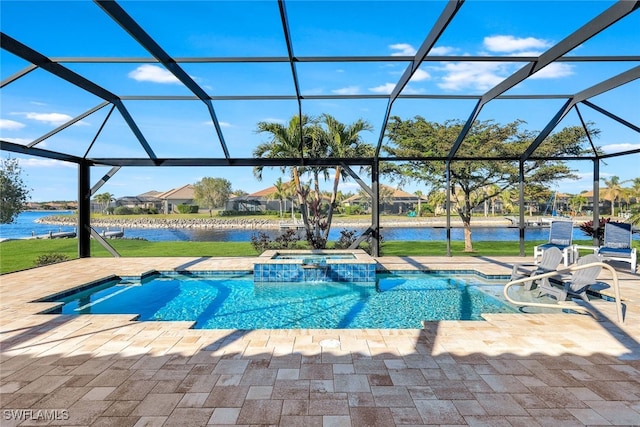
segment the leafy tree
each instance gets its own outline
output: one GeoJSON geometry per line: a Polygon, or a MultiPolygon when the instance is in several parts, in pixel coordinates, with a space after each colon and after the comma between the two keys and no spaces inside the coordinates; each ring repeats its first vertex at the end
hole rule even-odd
{"type": "Polygon", "coordinates": [[[0,163],[0,223],[7,224],[14,222],[16,217],[23,211],[29,195],[30,190],[23,181],[21,176],[22,170],[19,165],[18,159],[14,158],[3,159],[0,163]]]}
{"type": "MultiPolygon", "coordinates": [[[[472,252],[471,217],[474,208],[504,191],[517,187],[519,174],[518,163],[514,161],[487,161],[480,158],[513,158],[521,155],[532,142],[536,134],[521,130],[522,121],[515,121],[502,126],[491,121],[476,121],[470,130],[456,154],[466,160],[455,160],[450,163],[450,180],[452,199],[455,210],[463,222],[465,239],[465,251],[472,252]],[[493,191],[478,191],[491,185],[495,186],[493,191]]],[[[463,123],[459,121],[447,121],[443,124],[428,121],[417,115],[414,119],[403,120],[398,117],[391,118],[386,132],[389,142],[384,148],[389,155],[406,158],[430,156],[446,156],[463,128],[463,123]]],[[[401,164],[385,164],[381,171],[400,181],[421,181],[434,188],[442,188],[446,183],[446,166],[444,161],[408,161],[401,164]]],[[[540,157],[558,157],[564,155],[579,155],[584,152],[582,145],[587,139],[582,127],[568,127],[548,136],[546,141],[537,148],[536,155],[540,157]]],[[[540,185],[568,178],[576,178],[573,172],[564,162],[557,160],[531,160],[524,163],[525,180],[540,185]]],[[[592,131],[592,136],[598,135],[598,131],[592,131]]]]}
{"type": "Polygon", "coordinates": [[[108,192],[104,192],[106,193],[97,194],[94,198],[95,202],[100,206],[101,210],[102,213],[106,212],[112,200],[114,200],[114,195],[108,192]]]}
{"type": "Polygon", "coordinates": [[[231,182],[223,178],[216,178],[206,177],[194,184],[194,196],[199,205],[208,207],[209,215],[211,217],[213,208],[223,206],[229,199],[232,187],[231,182]]]}

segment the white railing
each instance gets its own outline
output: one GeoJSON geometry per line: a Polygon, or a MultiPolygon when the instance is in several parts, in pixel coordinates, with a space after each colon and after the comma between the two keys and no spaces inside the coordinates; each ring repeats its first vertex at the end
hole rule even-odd
{"type": "Polygon", "coordinates": [[[618,321],[622,325],[624,322],[617,271],[609,265],[601,262],[588,263],[590,264],[578,265],[575,264],[567,268],[551,272],[533,276],[529,276],[508,282],[505,286],[503,292],[506,299],[511,303],[515,305],[534,307],[569,309],[588,313],[598,320],[598,315],[588,308],[577,304],[572,301],[559,301],[555,304],[531,302],[517,301],[511,298],[508,294],[508,290],[511,286],[531,281],[555,276],[595,266],[600,266],[610,271],[613,278],[613,285],[618,321]]]}

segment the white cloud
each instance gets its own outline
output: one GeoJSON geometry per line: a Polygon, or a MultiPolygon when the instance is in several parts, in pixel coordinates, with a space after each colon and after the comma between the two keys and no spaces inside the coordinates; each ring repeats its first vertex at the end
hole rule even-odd
{"type": "Polygon", "coordinates": [[[166,84],[170,84],[181,83],[174,75],[164,68],[155,65],[147,64],[143,64],[128,74],[129,77],[137,81],[142,81],[166,84]]]}
{"type": "Polygon", "coordinates": [[[556,78],[566,77],[574,74],[573,69],[575,67],[569,64],[561,63],[551,63],[528,78],[533,79],[556,78]]]}
{"type": "Polygon", "coordinates": [[[429,80],[432,76],[427,72],[422,69],[418,68],[413,75],[410,80],[414,82],[419,81],[429,80]]]}
{"type": "Polygon", "coordinates": [[[502,81],[508,73],[505,70],[505,64],[460,62],[447,64],[444,67],[446,74],[438,85],[441,89],[458,90],[469,88],[481,90],[487,90],[493,87],[502,81]]]}
{"type": "Polygon", "coordinates": [[[1,138],[4,142],[5,141],[17,144],[24,145],[28,144],[29,143],[33,141],[31,139],[23,138],[9,138],[3,137],[1,138]]]}
{"type": "Polygon", "coordinates": [[[416,89],[408,85],[403,88],[402,93],[403,94],[407,95],[412,94],[420,94],[425,92],[424,89],[416,89]]]}
{"type": "Polygon", "coordinates": [[[429,53],[431,55],[447,55],[455,51],[456,49],[452,47],[447,47],[443,46],[441,47],[433,47],[429,53]]]}
{"type": "Polygon", "coordinates": [[[609,144],[599,147],[606,153],[613,153],[625,151],[634,150],[640,149],[640,144],[624,143],[617,144],[609,144]]]}
{"type": "Polygon", "coordinates": [[[22,167],[27,167],[48,168],[55,167],[76,168],[76,165],[73,163],[50,159],[36,158],[28,158],[19,160],[22,167]]]}
{"type": "Polygon", "coordinates": [[[348,86],[346,87],[341,88],[333,90],[332,89],[332,93],[339,95],[354,95],[359,93],[361,89],[357,86],[348,86]]]}
{"type": "Polygon", "coordinates": [[[551,43],[545,40],[539,39],[533,37],[519,38],[509,35],[497,35],[493,36],[485,37],[483,43],[487,49],[493,52],[516,52],[531,49],[545,49],[551,46],[551,43]]]}
{"type": "Polygon", "coordinates": [[[392,92],[396,85],[395,83],[385,83],[385,84],[378,86],[370,88],[369,87],[369,91],[376,93],[390,94],[392,92]]]}
{"type": "MultiPolygon", "coordinates": [[[[222,121],[218,121],[218,122],[221,127],[225,127],[229,128],[234,126],[231,123],[222,121]]],[[[212,126],[214,126],[213,121],[209,120],[209,121],[204,122],[204,124],[212,126]]]]}
{"type": "Polygon", "coordinates": [[[393,56],[411,56],[415,55],[417,51],[414,47],[409,44],[403,43],[397,43],[399,44],[395,44],[389,45],[389,48],[396,51],[391,54],[393,56]]]}
{"type": "Polygon", "coordinates": [[[24,113],[25,117],[29,119],[57,126],[59,126],[73,119],[70,115],[59,113],[41,113],[27,112],[29,113],[24,113]]]}
{"type": "Polygon", "coordinates": [[[5,119],[0,119],[0,129],[13,130],[18,130],[24,128],[25,126],[24,124],[16,121],[5,119]]]}

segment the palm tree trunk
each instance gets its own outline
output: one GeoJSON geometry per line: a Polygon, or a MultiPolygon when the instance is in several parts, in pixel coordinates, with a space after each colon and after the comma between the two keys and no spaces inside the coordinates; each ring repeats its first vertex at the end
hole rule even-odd
{"type": "Polygon", "coordinates": [[[337,193],[338,189],[339,181],[341,174],[341,167],[337,166],[335,170],[335,174],[332,192],[327,217],[327,226],[324,233],[324,239],[328,241],[328,238],[332,222],[332,218],[337,197],[337,193]]]}
{"type": "Polygon", "coordinates": [[[297,194],[302,217],[303,223],[307,232],[310,232],[310,228],[309,223],[307,210],[305,201],[303,197],[303,193],[297,168],[293,167],[292,172],[293,176],[297,194]]]}
{"type": "Polygon", "coordinates": [[[321,213],[322,195],[320,191],[319,182],[319,173],[316,169],[314,172],[314,187],[316,195],[316,210],[314,213],[314,233],[318,241],[322,234],[320,224],[321,217],[321,213]]]}

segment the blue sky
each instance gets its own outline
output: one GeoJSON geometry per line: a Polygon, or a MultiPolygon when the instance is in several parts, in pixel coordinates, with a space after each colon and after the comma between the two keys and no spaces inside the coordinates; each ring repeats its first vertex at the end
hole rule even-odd
{"type": "MultiPolygon", "coordinates": [[[[295,56],[414,55],[446,3],[441,1],[386,2],[382,1],[288,1],[286,5],[295,56]]],[[[121,5],[172,57],[257,56],[287,56],[276,1],[158,1],[121,1],[121,5]]],[[[610,1],[543,1],[493,2],[467,0],[430,55],[539,55],[614,3],[610,1]]],[[[3,0],[0,4],[1,31],[49,57],[151,57],[92,1],[21,1],[3,0]]],[[[40,69],[4,87],[0,93],[0,138],[25,145],[103,101],[40,69]]],[[[124,101],[158,157],[222,157],[222,151],[206,108],[201,101],[124,101]]],[[[399,62],[359,62],[297,63],[301,92],[307,95],[357,94],[388,94],[408,64],[399,62]]],[[[256,181],[250,168],[122,168],[102,189],[118,197],[136,195],[151,190],[164,191],[208,177],[227,177],[233,187],[250,193],[272,185],[281,175],[279,169],[265,170],[263,182],[256,181]]],[[[182,63],[183,69],[211,95],[295,95],[288,63],[214,64],[182,63]]],[[[407,94],[481,95],[523,66],[523,62],[424,62],[402,93],[407,94]]],[[[145,157],[145,153],[117,111],[112,114],[95,142],[91,144],[108,113],[109,105],[37,146],[82,156],[88,149],[91,157],[145,157]]],[[[142,62],[114,64],[63,64],[118,95],[193,95],[158,63],[142,62]]],[[[257,121],[285,122],[298,111],[296,101],[213,101],[231,156],[251,157],[253,148],[267,137],[255,132],[257,121]]],[[[640,64],[614,61],[605,63],[566,62],[551,64],[505,94],[573,94],[640,64]]],[[[76,200],[77,170],[72,164],[2,152],[2,157],[19,157],[33,201],[76,200]]],[[[365,141],[377,144],[387,100],[306,100],[302,104],[305,115],[330,114],[346,124],[362,118],[373,124],[374,131],[363,134],[365,141]]],[[[503,123],[526,118],[525,130],[540,131],[565,101],[555,100],[497,100],[485,105],[478,118],[503,123]]],[[[638,55],[640,12],[635,12],[573,50],[568,55],[638,55]]],[[[431,121],[467,120],[475,101],[398,99],[391,113],[407,119],[419,114],[431,121]]],[[[587,107],[579,107],[585,121],[593,121],[602,134],[595,142],[607,153],[640,148],[639,134],[587,107]]],[[[591,99],[593,103],[636,125],[640,124],[640,81],[636,81],[591,99]]],[[[619,176],[622,181],[639,177],[640,154],[607,160],[600,168],[601,177],[619,176]]],[[[557,183],[553,189],[574,194],[592,188],[592,162],[572,162],[581,179],[557,183]]],[[[2,80],[29,65],[2,49],[0,55],[2,80]]],[[[580,124],[575,110],[561,122],[560,127],[580,124]]],[[[92,168],[92,183],[98,180],[109,168],[92,168]]],[[[356,191],[357,185],[353,181],[343,186],[343,191],[356,191]]],[[[410,192],[423,188],[416,184],[403,187],[410,192]]]]}

